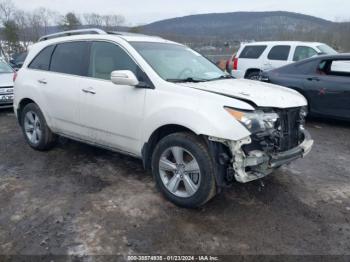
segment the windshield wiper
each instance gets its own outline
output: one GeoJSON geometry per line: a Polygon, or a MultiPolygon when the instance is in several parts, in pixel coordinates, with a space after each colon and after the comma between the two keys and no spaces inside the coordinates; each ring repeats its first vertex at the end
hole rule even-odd
{"type": "Polygon", "coordinates": [[[223,75],[221,76],[220,77],[207,80],[208,81],[214,81],[224,79],[233,79],[235,78],[230,75],[223,75]]]}
{"type": "Polygon", "coordinates": [[[209,80],[205,79],[196,79],[192,77],[187,77],[189,78],[181,79],[166,79],[166,81],[176,83],[181,83],[190,82],[194,83],[205,82],[209,80]]]}

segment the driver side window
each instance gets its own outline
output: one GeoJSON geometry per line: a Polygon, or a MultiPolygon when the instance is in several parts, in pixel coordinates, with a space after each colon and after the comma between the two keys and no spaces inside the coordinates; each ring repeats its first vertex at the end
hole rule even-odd
{"type": "Polygon", "coordinates": [[[305,46],[297,46],[295,50],[293,61],[298,61],[306,59],[314,56],[318,54],[317,53],[313,48],[305,46]]]}
{"type": "Polygon", "coordinates": [[[89,72],[89,76],[95,78],[107,80],[110,80],[111,76],[111,72],[117,70],[129,70],[133,72],[137,77],[139,74],[139,69],[137,65],[125,51],[120,47],[112,43],[104,42],[93,42],[91,46],[90,61],[89,72]]]}

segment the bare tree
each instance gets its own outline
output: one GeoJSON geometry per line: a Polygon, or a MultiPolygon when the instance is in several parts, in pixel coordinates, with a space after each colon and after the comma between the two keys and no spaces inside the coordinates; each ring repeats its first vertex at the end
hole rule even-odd
{"type": "Polygon", "coordinates": [[[85,25],[101,27],[103,27],[103,19],[101,15],[94,13],[85,13],[87,14],[83,14],[84,22],[85,25]]]}
{"type": "Polygon", "coordinates": [[[1,0],[0,3],[0,18],[2,23],[3,23],[7,22],[13,18],[13,15],[16,9],[14,5],[11,0],[1,0]]]}
{"type": "Polygon", "coordinates": [[[103,17],[102,15],[103,23],[103,24],[106,29],[107,30],[111,30],[115,29],[120,26],[124,24],[125,20],[125,17],[121,15],[104,15],[103,17]]]}

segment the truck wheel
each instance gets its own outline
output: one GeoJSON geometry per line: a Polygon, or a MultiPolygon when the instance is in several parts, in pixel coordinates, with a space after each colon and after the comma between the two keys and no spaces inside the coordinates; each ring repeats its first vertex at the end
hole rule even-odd
{"type": "Polygon", "coordinates": [[[53,147],[56,140],[56,135],[52,133],[47,124],[43,114],[37,105],[33,103],[29,103],[31,104],[26,105],[22,111],[21,118],[21,125],[24,136],[27,142],[33,149],[41,151],[47,150],[53,147]]]}
{"type": "Polygon", "coordinates": [[[260,71],[251,71],[253,72],[249,72],[246,76],[245,78],[248,79],[252,80],[256,80],[256,81],[260,80],[260,71]]]}
{"type": "Polygon", "coordinates": [[[189,208],[196,208],[206,203],[214,196],[216,191],[214,175],[214,169],[211,157],[205,144],[196,136],[189,133],[174,133],[163,138],[158,144],[153,152],[152,161],[152,170],[158,187],[168,200],[179,206],[189,208]]]}

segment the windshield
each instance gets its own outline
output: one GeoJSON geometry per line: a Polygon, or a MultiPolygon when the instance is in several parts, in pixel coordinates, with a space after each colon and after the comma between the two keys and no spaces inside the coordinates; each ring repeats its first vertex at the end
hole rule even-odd
{"type": "Polygon", "coordinates": [[[4,61],[0,61],[0,73],[13,73],[13,69],[5,62],[4,61]]]}
{"type": "Polygon", "coordinates": [[[225,73],[203,56],[189,48],[181,45],[164,43],[144,42],[131,42],[131,44],[160,76],[165,80],[172,82],[195,82],[208,81],[227,78],[231,77],[225,73]]]}
{"type": "Polygon", "coordinates": [[[320,45],[316,47],[324,54],[326,54],[333,55],[338,53],[338,52],[334,50],[334,49],[327,45],[320,45]]]}

